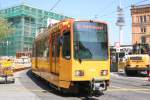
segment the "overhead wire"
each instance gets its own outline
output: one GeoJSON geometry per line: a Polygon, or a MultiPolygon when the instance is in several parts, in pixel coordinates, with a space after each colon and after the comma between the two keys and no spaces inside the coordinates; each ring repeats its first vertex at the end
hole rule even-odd
{"type": "Polygon", "coordinates": [[[49,11],[51,11],[58,5],[61,0],[57,0],[57,1],[52,7],[49,11]]]}
{"type": "Polygon", "coordinates": [[[142,1],[135,3],[138,4],[142,3],[148,1],[150,0],[142,0],[142,1]]]}
{"type": "MultiPolygon", "coordinates": [[[[55,7],[56,9],[56,7],[60,2],[62,0],[57,0],[57,2],[50,8],[49,12],[51,12],[55,7]]],[[[43,16],[45,17],[41,18],[42,20],[47,16],[43,16]]]]}
{"type": "Polygon", "coordinates": [[[103,11],[107,9],[114,4],[115,4],[114,1],[115,0],[113,0],[107,4],[103,9],[100,10],[103,11]]]}
{"type": "MultiPolygon", "coordinates": [[[[137,5],[147,1],[150,1],[148,0],[145,0],[138,2],[132,5],[137,5]]],[[[131,6],[127,6],[122,9],[126,9],[132,6],[130,5],[131,6]]]]}
{"type": "MultiPolygon", "coordinates": [[[[102,10],[101,8],[101,12],[102,12],[107,9],[111,6],[112,6],[113,3],[114,5],[114,0],[113,0],[107,4],[102,10]]],[[[97,19],[98,15],[97,14],[93,15],[96,16],[97,19]]],[[[104,13],[104,15],[105,15],[105,14],[104,13]]]]}

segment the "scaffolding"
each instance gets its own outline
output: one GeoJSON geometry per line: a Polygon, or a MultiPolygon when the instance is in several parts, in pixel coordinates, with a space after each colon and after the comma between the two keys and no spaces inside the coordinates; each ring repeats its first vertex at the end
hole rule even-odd
{"type": "Polygon", "coordinates": [[[5,37],[4,41],[0,42],[0,56],[15,56],[17,52],[24,52],[31,51],[32,47],[32,44],[35,37],[37,31],[42,27],[47,27],[47,19],[61,20],[69,17],[62,15],[47,11],[31,7],[32,6],[24,5],[20,5],[13,7],[1,10],[0,9],[0,14],[3,14],[8,21],[12,23],[12,27],[16,28],[15,29],[15,32],[11,34],[6,38],[5,37]]]}

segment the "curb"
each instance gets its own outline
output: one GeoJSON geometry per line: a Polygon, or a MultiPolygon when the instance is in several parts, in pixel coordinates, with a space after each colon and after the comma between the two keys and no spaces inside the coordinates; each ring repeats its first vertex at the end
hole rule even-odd
{"type": "Polygon", "coordinates": [[[24,70],[31,68],[32,67],[23,67],[21,68],[13,69],[13,72],[16,72],[24,70]]]}

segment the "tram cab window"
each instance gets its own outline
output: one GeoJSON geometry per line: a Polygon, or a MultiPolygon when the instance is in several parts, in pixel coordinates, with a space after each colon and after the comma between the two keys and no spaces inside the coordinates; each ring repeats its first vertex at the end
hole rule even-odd
{"type": "Polygon", "coordinates": [[[69,32],[65,32],[63,36],[62,50],[62,54],[63,58],[68,59],[70,59],[71,55],[70,41],[70,32],[68,31],[69,32]]]}
{"type": "Polygon", "coordinates": [[[54,53],[55,49],[54,41],[55,39],[53,34],[52,36],[52,57],[55,57],[54,53]]]}

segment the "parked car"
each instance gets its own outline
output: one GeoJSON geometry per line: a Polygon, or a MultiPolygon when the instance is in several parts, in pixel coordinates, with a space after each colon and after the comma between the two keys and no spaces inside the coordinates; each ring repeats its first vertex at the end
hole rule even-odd
{"type": "Polygon", "coordinates": [[[14,59],[14,63],[13,64],[14,70],[19,70],[29,68],[31,67],[31,61],[29,57],[20,57],[22,58],[18,58],[14,59]]]}

